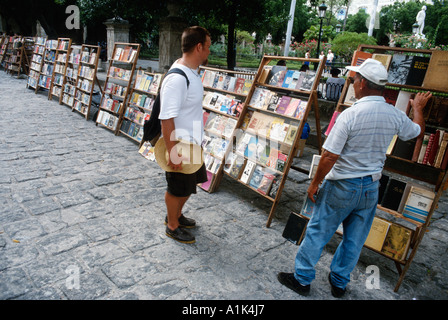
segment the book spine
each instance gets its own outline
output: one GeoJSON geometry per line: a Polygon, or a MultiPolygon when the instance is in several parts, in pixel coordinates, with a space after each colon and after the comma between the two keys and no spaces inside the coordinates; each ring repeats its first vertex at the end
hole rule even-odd
{"type": "Polygon", "coordinates": [[[424,157],[423,158],[422,164],[428,164],[428,161],[429,157],[434,141],[435,134],[431,134],[429,138],[427,147],[425,153],[424,157]]]}

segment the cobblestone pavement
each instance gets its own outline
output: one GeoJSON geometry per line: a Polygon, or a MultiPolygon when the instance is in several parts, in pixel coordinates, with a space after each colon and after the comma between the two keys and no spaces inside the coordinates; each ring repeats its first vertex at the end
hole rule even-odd
{"type": "MultiPolygon", "coordinates": [[[[187,202],[185,214],[197,220],[199,227],[195,230],[196,244],[184,245],[167,238],[164,232],[165,207],[163,198],[165,187],[164,175],[157,165],[138,154],[137,144],[122,136],[116,136],[53,100],[49,101],[43,91],[36,94],[26,87],[26,80],[12,77],[0,71],[0,299],[35,299],[87,299],[224,300],[333,300],[327,278],[331,258],[340,239],[335,235],[326,247],[317,266],[317,278],[312,284],[310,297],[304,298],[279,284],[276,277],[278,271],[292,272],[297,246],[285,240],[282,233],[289,212],[300,208],[308,181],[305,175],[292,169],[271,227],[265,227],[271,203],[225,177],[218,192],[209,194],[201,190],[187,202]]],[[[448,299],[447,209],[448,200],[443,196],[430,228],[399,291],[393,292],[398,276],[392,261],[364,249],[344,300],[375,300],[448,299]],[[379,267],[379,289],[367,287],[367,267],[373,265],[379,267]]],[[[308,165],[310,157],[306,154],[301,161],[308,165]]],[[[304,154],[314,151],[307,147],[304,154]]]]}

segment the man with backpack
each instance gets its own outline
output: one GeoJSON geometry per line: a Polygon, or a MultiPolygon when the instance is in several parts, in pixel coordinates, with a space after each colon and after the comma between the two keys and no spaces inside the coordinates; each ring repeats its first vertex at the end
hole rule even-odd
{"type": "Polygon", "coordinates": [[[163,80],[160,93],[160,117],[162,138],[169,156],[167,163],[168,170],[166,170],[167,189],[165,195],[165,202],[167,207],[166,228],[166,235],[181,243],[195,243],[195,237],[186,229],[195,227],[197,222],[182,215],[182,208],[192,193],[196,193],[196,184],[208,181],[204,164],[195,173],[187,173],[178,155],[178,141],[185,141],[201,146],[203,131],[203,111],[202,107],[203,93],[203,86],[198,71],[199,66],[206,64],[210,50],[211,40],[209,32],[202,27],[194,26],[184,30],[181,41],[182,47],[182,56],[170,68],[183,70],[184,75],[177,73],[170,73],[163,80]]]}

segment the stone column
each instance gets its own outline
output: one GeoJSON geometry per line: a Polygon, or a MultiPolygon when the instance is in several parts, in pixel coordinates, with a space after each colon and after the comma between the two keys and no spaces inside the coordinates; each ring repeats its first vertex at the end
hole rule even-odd
{"type": "Polygon", "coordinates": [[[129,43],[130,41],[129,31],[131,26],[128,21],[118,17],[115,17],[104,22],[107,28],[107,59],[110,60],[112,56],[115,42],[120,42],[129,43]]]}
{"type": "Polygon", "coordinates": [[[178,16],[179,5],[175,2],[169,2],[167,6],[169,11],[169,16],[160,20],[159,27],[159,72],[166,72],[176,60],[182,56],[181,45],[181,37],[183,30],[189,25],[182,18],[178,16]]]}

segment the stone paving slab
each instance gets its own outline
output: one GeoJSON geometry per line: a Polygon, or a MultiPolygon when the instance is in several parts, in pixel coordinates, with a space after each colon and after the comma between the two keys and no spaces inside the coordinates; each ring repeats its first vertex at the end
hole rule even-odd
{"type": "MultiPolygon", "coordinates": [[[[265,227],[271,203],[225,177],[217,193],[209,194],[201,190],[186,203],[185,214],[197,220],[199,227],[194,230],[197,241],[194,245],[179,244],[165,236],[164,175],[156,164],[139,156],[137,144],[122,136],[117,136],[53,100],[49,101],[45,92],[36,93],[26,88],[26,80],[13,78],[0,70],[0,299],[35,300],[132,300],[136,299],[149,300],[333,300],[327,278],[332,257],[340,239],[335,235],[325,249],[317,266],[317,275],[308,298],[301,297],[278,283],[276,276],[279,271],[292,272],[297,247],[282,238],[282,231],[291,210],[299,211],[307,187],[308,177],[294,170],[290,174],[273,222],[270,228],[265,227]]],[[[393,292],[398,276],[392,261],[364,249],[344,300],[373,300],[448,299],[447,247],[448,233],[447,209],[448,201],[445,195],[441,200],[432,224],[399,291],[393,292]],[[366,270],[370,265],[378,266],[380,274],[380,289],[368,289],[366,283],[370,275],[366,270]]],[[[314,149],[307,147],[303,158],[297,160],[299,165],[308,166],[314,149]]]]}

